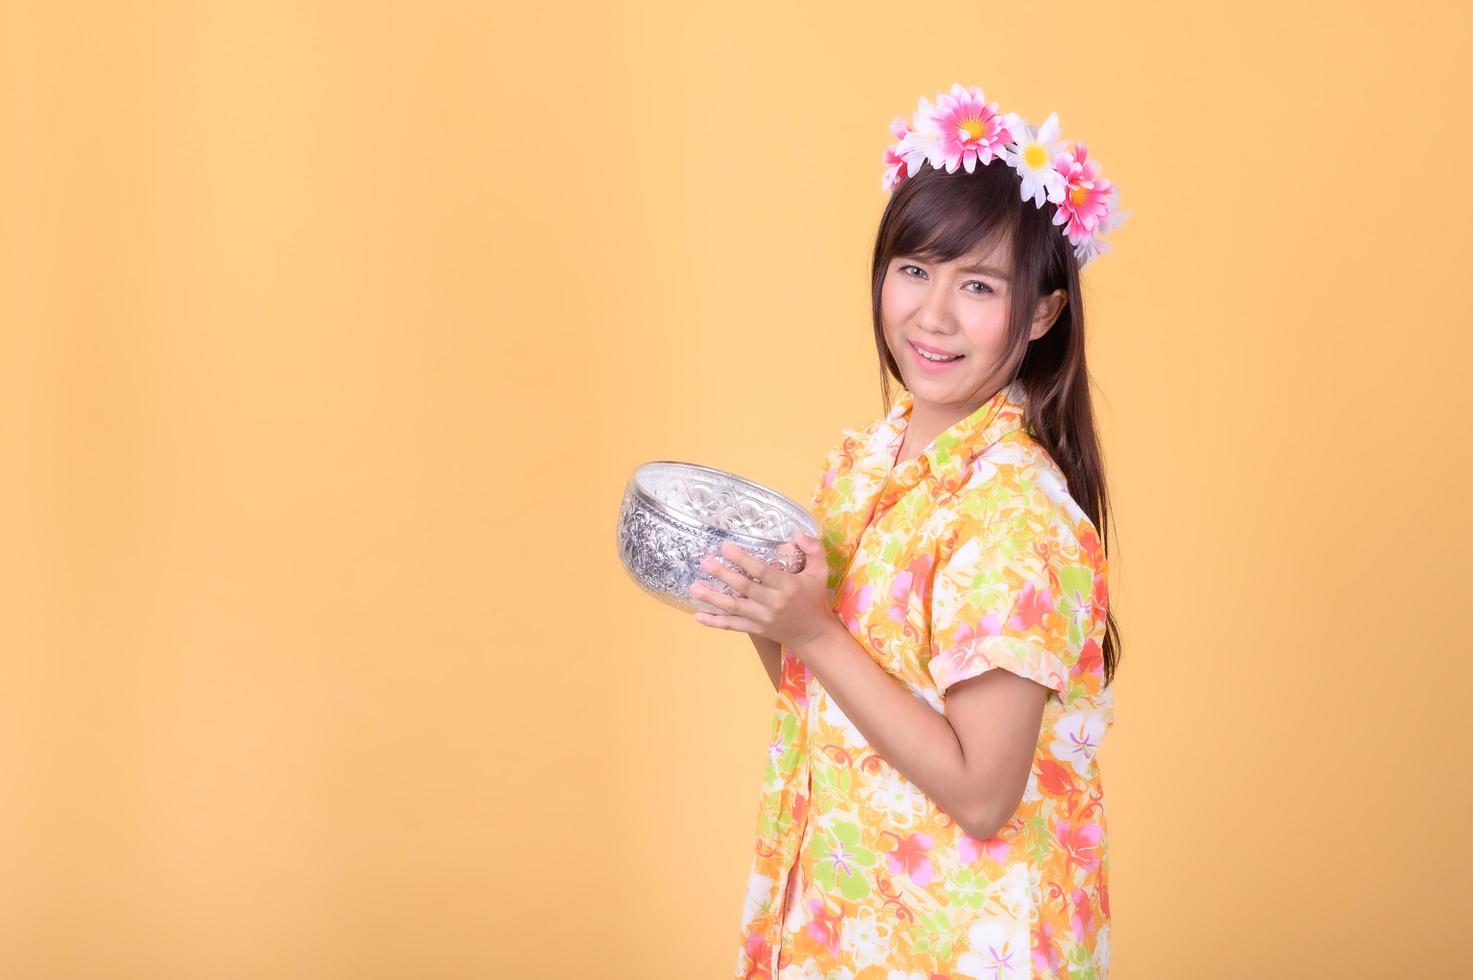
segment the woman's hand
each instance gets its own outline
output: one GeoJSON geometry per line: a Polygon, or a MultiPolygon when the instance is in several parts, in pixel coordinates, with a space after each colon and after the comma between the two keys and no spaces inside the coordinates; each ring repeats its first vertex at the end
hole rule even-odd
{"type": "Polygon", "coordinates": [[[819,541],[798,531],[793,542],[806,561],[802,570],[795,573],[767,564],[732,542],[724,542],[718,553],[741,568],[746,576],[708,555],[701,563],[699,569],[728,584],[739,595],[729,596],[700,582],[691,583],[690,594],[707,604],[718,607],[722,612],[695,611],[696,620],[706,625],[745,632],[775,641],[791,649],[801,648],[840,621],[829,605],[827,589],[828,565],[819,541]]]}

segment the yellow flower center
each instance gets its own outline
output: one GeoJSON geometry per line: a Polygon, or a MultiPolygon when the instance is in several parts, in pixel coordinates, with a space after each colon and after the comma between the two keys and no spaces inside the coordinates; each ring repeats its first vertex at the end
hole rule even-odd
{"type": "Polygon", "coordinates": [[[1047,154],[1045,149],[1041,143],[1033,143],[1028,146],[1024,152],[1024,160],[1027,165],[1032,168],[1042,168],[1047,162],[1047,154]]]}
{"type": "Polygon", "coordinates": [[[966,139],[971,140],[976,140],[980,138],[985,131],[985,127],[979,119],[973,118],[963,120],[960,127],[966,135],[966,139]]]}
{"type": "Polygon", "coordinates": [[[1069,193],[1071,203],[1076,206],[1081,205],[1087,201],[1087,190],[1081,186],[1074,186],[1069,193]]]}

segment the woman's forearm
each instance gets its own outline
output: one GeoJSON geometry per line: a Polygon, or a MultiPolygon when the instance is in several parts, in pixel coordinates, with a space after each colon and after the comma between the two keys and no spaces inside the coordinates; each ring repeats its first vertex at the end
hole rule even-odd
{"type": "Polygon", "coordinates": [[[748,633],[776,692],[780,684],[781,670],[781,648],[779,643],[753,634],[748,633]]]}
{"type": "Polygon", "coordinates": [[[969,772],[959,738],[946,715],[917,696],[876,661],[837,618],[820,635],[792,651],[815,676],[827,694],[865,739],[891,766],[923,792],[968,833],[985,840],[993,831],[981,832],[979,814],[988,812],[978,778],[969,772]]]}

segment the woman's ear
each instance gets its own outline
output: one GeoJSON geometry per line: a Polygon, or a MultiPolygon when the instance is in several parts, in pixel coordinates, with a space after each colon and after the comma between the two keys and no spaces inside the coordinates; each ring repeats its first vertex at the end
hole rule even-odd
{"type": "Polygon", "coordinates": [[[1068,296],[1067,291],[1061,288],[1055,290],[1040,300],[1030,330],[1030,341],[1038,339],[1048,332],[1067,303],[1068,296]]]}

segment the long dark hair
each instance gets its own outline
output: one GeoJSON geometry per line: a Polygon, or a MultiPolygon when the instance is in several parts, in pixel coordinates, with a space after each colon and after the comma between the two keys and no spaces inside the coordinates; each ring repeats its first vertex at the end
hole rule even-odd
{"type": "MultiPolygon", "coordinates": [[[[948,173],[924,163],[895,189],[879,223],[872,268],[874,338],[881,366],[881,391],[887,414],[893,403],[890,382],[903,380],[883,332],[881,290],[893,257],[909,254],[939,262],[949,262],[1010,236],[1012,253],[1007,341],[1002,363],[1014,368],[1004,376],[1017,379],[1027,394],[1026,426],[1029,434],[1046,450],[1067,478],[1069,492],[1094,525],[1109,556],[1109,503],[1102,455],[1096,434],[1085,355],[1084,316],[1078,261],[1060,226],[1052,224],[1057,205],[1047,200],[1041,209],[1020,197],[1017,171],[997,157],[991,163],[948,173]],[[1038,300],[1056,289],[1066,289],[1068,301],[1045,335],[1031,342],[1028,336],[1038,300]]],[[[1119,630],[1108,607],[1103,648],[1105,687],[1113,680],[1119,657],[1119,630]]]]}

